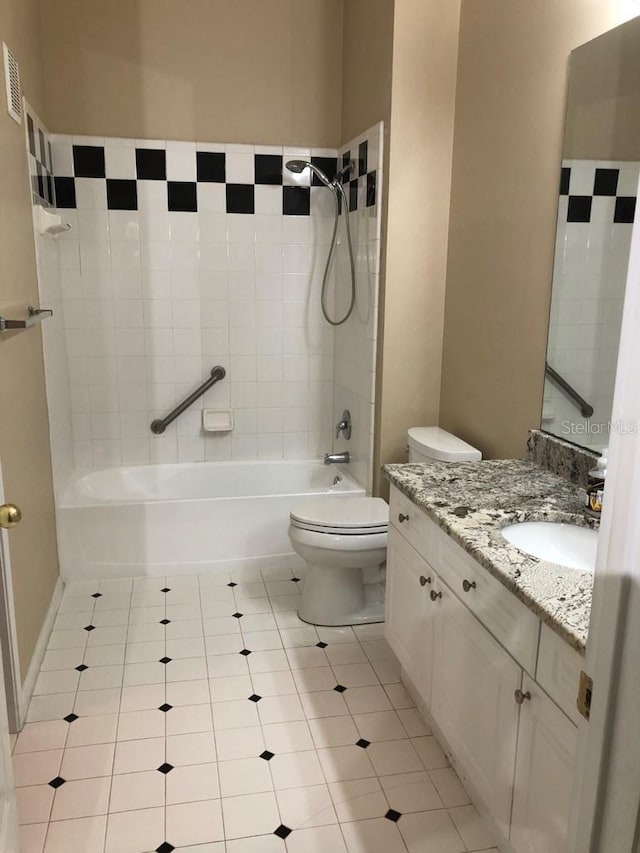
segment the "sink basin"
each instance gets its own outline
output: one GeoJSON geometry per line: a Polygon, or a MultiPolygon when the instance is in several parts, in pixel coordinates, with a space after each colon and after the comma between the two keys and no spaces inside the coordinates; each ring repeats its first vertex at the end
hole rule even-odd
{"type": "Polygon", "coordinates": [[[538,521],[511,524],[501,529],[501,533],[505,539],[520,550],[535,557],[567,567],[586,572],[594,572],[598,537],[597,531],[589,528],[565,523],[538,521]]]}

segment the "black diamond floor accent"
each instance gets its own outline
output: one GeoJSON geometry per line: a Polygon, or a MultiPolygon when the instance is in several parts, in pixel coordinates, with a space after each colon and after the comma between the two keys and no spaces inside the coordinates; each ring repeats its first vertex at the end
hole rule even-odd
{"type": "Polygon", "coordinates": [[[285,825],[281,824],[274,832],[273,834],[281,838],[281,839],[285,839],[291,834],[292,830],[285,825]]]}
{"type": "Polygon", "coordinates": [[[266,750],[261,753],[259,757],[265,760],[265,761],[269,761],[274,757],[274,753],[268,750],[266,750]]]}
{"type": "Polygon", "coordinates": [[[324,642],[321,641],[316,644],[317,647],[322,649],[326,648],[328,644],[324,642]]]}
{"type": "Polygon", "coordinates": [[[48,782],[48,785],[55,789],[60,787],[65,784],[66,780],[59,776],[58,776],[48,782]]]}
{"type": "Polygon", "coordinates": [[[256,694],[253,694],[247,698],[254,703],[256,703],[260,701],[262,697],[256,694]]]}
{"type": "Polygon", "coordinates": [[[244,615],[241,613],[237,612],[231,615],[234,617],[239,619],[244,615]]]}
{"type": "Polygon", "coordinates": [[[98,599],[96,598],[102,597],[102,594],[98,592],[97,592],[93,594],[92,595],[91,597],[98,599]]]}
{"type": "Polygon", "coordinates": [[[168,657],[163,657],[158,661],[166,665],[166,664],[170,663],[172,659],[168,657]]]}
{"type": "Polygon", "coordinates": [[[234,582],[231,582],[227,584],[227,586],[232,588],[238,585],[234,582]]]}
{"type": "Polygon", "coordinates": [[[348,689],[344,686],[339,684],[332,689],[337,692],[342,693],[346,691],[348,689]]]}
{"type": "Polygon", "coordinates": [[[168,842],[164,842],[156,849],[155,853],[172,853],[176,848],[168,842]]]}
{"type": "Polygon", "coordinates": [[[70,713],[70,714],[64,717],[63,719],[68,722],[71,723],[78,719],[79,717],[73,713],[70,713]]]}
{"type": "Polygon", "coordinates": [[[160,624],[166,625],[171,623],[169,622],[172,620],[164,619],[162,620],[160,620],[160,624]]]}
{"type": "Polygon", "coordinates": [[[171,704],[166,704],[160,705],[158,709],[165,713],[172,709],[173,706],[169,705],[171,704]]]}
{"type": "Polygon", "coordinates": [[[160,592],[167,593],[170,591],[170,588],[164,588],[160,590],[162,591],[160,592]]]}
{"type": "Polygon", "coordinates": [[[246,656],[250,655],[251,653],[251,651],[247,649],[244,649],[240,651],[239,654],[246,656]]]}
{"type": "Polygon", "coordinates": [[[157,770],[161,773],[167,775],[173,768],[174,770],[174,766],[168,763],[164,763],[158,767],[157,770]]]}
{"type": "Polygon", "coordinates": [[[370,744],[371,743],[367,740],[362,738],[357,741],[355,745],[364,749],[366,749],[370,744]]]}
{"type": "Polygon", "coordinates": [[[300,578],[296,577],[292,577],[291,580],[293,582],[298,583],[300,580],[300,578]]]}
{"type": "Polygon", "coordinates": [[[84,627],[84,630],[88,632],[95,630],[95,626],[91,625],[89,625],[84,627]]]}
{"type": "Polygon", "coordinates": [[[82,672],[88,669],[89,668],[87,665],[81,664],[75,668],[77,671],[82,672]]]}
{"type": "Polygon", "coordinates": [[[391,821],[396,822],[399,820],[402,814],[395,810],[391,809],[385,814],[385,818],[391,821]]]}

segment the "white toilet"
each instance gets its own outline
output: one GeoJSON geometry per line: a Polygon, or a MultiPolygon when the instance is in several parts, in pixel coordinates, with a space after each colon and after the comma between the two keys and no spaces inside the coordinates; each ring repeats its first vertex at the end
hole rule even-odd
{"type": "MultiPolygon", "coordinates": [[[[327,496],[293,508],[290,514],[289,538],[293,549],[307,564],[309,570],[304,583],[299,614],[300,619],[312,624],[330,626],[353,625],[384,621],[384,607],[386,553],[389,507],[382,498],[347,496],[343,497],[327,496]]],[[[462,440],[437,427],[410,428],[408,435],[410,462],[427,462],[433,460],[455,462],[481,460],[480,452],[462,440]]]]}

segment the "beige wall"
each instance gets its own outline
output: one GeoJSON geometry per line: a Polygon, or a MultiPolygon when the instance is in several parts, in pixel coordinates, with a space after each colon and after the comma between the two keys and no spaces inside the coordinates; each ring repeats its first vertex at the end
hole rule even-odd
{"type": "Polygon", "coordinates": [[[113,0],[42,0],[45,88],[51,131],[80,134],[187,140],[335,146],[339,145],[341,112],[342,0],[113,0]]]}
{"type": "Polygon", "coordinates": [[[638,9],[628,0],[604,3],[599,0],[486,0],[462,0],[445,319],[440,424],[476,445],[489,457],[520,457],[524,452],[527,429],[539,425],[541,405],[566,84],[569,51],[633,15],[638,9]]]}
{"type": "MultiPolygon", "coordinates": [[[[455,0],[396,0],[395,7],[390,150],[387,187],[388,211],[382,344],[379,350],[376,443],[374,463],[376,474],[381,463],[405,460],[406,430],[412,426],[438,423],[447,238],[453,133],[459,5],[455,0]]],[[[385,484],[378,481],[377,489],[384,491],[385,484]]]]}
{"type": "Polygon", "coordinates": [[[640,161],[640,43],[640,16],[635,21],[611,31],[581,47],[571,58],[567,112],[563,151],[565,158],[640,161]]]}
{"type": "MultiPolygon", "coordinates": [[[[40,330],[31,329],[3,336],[0,345],[0,462],[2,466],[6,499],[19,505],[23,512],[23,523],[9,533],[19,650],[22,674],[26,674],[58,574],[47,415],[40,330]]],[[[0,314],[25,314],[27,305],[38,303],[35,260],[24,130],[8,117],[3,103],[0,113],[0,232],[0,268],[3,272],[0,287],[0,314]]],[[[42,78],[39,57],[39,30],[36,0],[6,0],[0,6],[0,36],[7,42],[20,63],[25,94],[39,112],[43,111],[42,78]]]]}

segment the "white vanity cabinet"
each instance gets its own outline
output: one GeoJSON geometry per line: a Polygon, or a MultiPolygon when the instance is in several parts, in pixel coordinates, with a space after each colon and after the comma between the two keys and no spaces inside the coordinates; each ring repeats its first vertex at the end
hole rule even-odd
{"type": "Polygon", "coordinates": [[[577,728],[568,716],[577,694],[580,656],[545,626],[539,658],[540,621],[526,606],[474,561],[433,522],[396,489],[392,487],[387,563],[386,637],[430,717],[446,741],[456,765],[517,853],[561,853],[564,849],[572,787],[577,728]],[[552,694],[553,702],[540,684],[552,694]]]}

